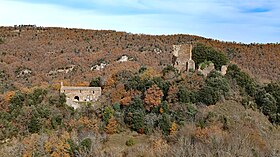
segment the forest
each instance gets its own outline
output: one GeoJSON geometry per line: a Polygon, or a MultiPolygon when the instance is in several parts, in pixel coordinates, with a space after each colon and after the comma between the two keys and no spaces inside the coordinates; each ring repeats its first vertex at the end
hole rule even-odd
{"type": "Polygon", "coordinates": [[[1,55],[0,70],[0,155],[5,156],[51,156],[55,157],[62,156],[198,156],[280,156],[280,91],[279,68],[275,68],[279,62],[279,45],[275,44],[265,45],[249,45],[233,43],[225,43],[199,37],[186,35],[164,36],[132,35],[123,32],[83,30],[52,28],[30,28],[14,32],[13,28],[5,27],[1,29],[0,51],[1,55]],[[196,69],[188,72],[178,72],[172,65],[171,58],[172,44],[182,44],[188,41],[195,42],[193,51],[193,59],[197,64],[210,62],[214,63],[216,68],[206,77],[196,69]],[[102,95],[98,101],[86,104],[76,110],[66,105],[66,96],[59,92],[59,81],[63,81],[65,85],[102,87],[102,95]],[[91,71],[90,68],[101,63],[107,64],[104,69],[91,71]],[[221,66],[228,64],[227,74],[223,76],[219,70],[221,66]],[[129,60],[123,63],[118,62],[119,58],[124,55],[128,56],[129,60]],[[60,70],[64,72],[49,75],[50,70],[60,70]],[[65,72],[70,65],[75,65],[72,71],[65,72]],[[83,49],[78,47],[93,44],[83,49]],[[72,50],[74,44],[77,47],[72,50]],[[271,59],[272,64],[267,62],[271,59]],[[262,61],[262,65],[257,64],[262,61]],[[274,57],[270,58],[267,54],[274,57]]]}

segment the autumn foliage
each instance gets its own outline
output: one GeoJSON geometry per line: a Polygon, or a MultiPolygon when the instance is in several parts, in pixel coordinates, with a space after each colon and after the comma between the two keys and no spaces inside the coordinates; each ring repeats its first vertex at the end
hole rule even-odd
{"type": "Polygon", "coordinates": [[[150,109],[157,106],[161,103],[161,99],[163,95],[163,93],[160,88],[156,85],[154,85],[148,89],[145,93],[145,97],[144,99],[145,105],[145,109],[149,111],[152,110],[150,109]]]}

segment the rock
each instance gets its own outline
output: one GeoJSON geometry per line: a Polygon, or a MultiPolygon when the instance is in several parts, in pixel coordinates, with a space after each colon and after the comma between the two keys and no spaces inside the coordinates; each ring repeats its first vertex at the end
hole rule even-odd
{"type": "Polygon", "coordinates": [[[98,70],[99,71],[105,68],[107,65],[106,63],[102,63],[99,65],[95,65],[90,68],[93,72],[93,70],[98,70]]]}
{"type": "Polygon", "coordinates": [[[226,75],[227,71],[227,66],[225,65],[224,64],[221,68],[221,73],[223,76],[226,75]]]}
{"type": "Polygon", "coordinates": [[[120,62],[127,62],[129,58],[130,57],[123,55],[125,56],[123,56],[117,61],[120,62]]]}
{"type": "Polygon", "coordinates": [[[32,71],[28,69],[23,69],[25,70],[20,71],[18,75],[16,76],[19,77],[23,77],[28,75],[32,73],[32,71]]]}
{"type": "Polygon", "coordinates": [[[157,55],[158,54],[162,53],[162,50],[158,48],[155,48],[154,51],[157,55]]]}

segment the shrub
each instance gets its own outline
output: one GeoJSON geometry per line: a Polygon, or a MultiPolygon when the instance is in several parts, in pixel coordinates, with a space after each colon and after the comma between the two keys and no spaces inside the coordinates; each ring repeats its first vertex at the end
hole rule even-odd
{"type": "Polygon", "coordinates": [[[244,88],[245,92],[249,94],[250,96],[254,96],[256,92],[256,84],[254,80],[247,74],[246,73],[241,71],[241,70],[237,65],[233,64],[232,64],[228,66],[228,68],[226,76],[227,76],[235,80],[240,87],[244,88]]]}
{"type": "Polygon", "coordinates": [[[145,100],[145,106],[146,110],[151,111],[152,108],[158,106],[160,103],[161,105],[161,99],[163,95],[163,93],[160,88],[156,85],[153,85],[152,87],[148,89],[145,93],[145,97],[144,102],[145,100]]]}
{"type": "Polygon", "coordinates": [[[139,70],[138,73],[140,73],[140,74],[147,70],[147,67],[142,65],[139,70]]]}
{"type": "Polygon", "coordinates": [[[194,99],[195,95],[191,92],[186,89],[187,88],[180,87],[178,92],[177,95],[179,102],[184,103],[189,103],[193,101],[194,101],[195,97],[194,99]]]}
{"type": "Polygon", "coordinates": [[[277,103],[278,109],[278,113],[280,113],[280,82],[276,83],[272,83],[268,84],[265,88],[266,91],[272,95],[275,99],[277,103]]]}
{"type": "Polygon", "coordinates": [[[223,77],[209,77],[211,78],[207,78],[206,82],[206,86],[209,86],[215,89],[216,93],[217,91],[219,95],[226,95],[228,93],[230,86],[229,88],[229,84],[227,80],[228,79],[226,79],[223,77]]]}
{"type": "Polygon", "coordinates": [[[211,47],[208,47],[204,45],[199,43],[194,47],[192,51],[193,53],[193,59],[197,65],[204,62],[205,61],[210,61],[214,63],[216,70],[221,69],[222,65],[226,65],[228,62],[229,61],[227,57],[223,53],[216,50],[211,47]]]}
{"type": "Polygon", "coordinates": [[[91,81],[89,86],[92,87],[100,87],[100,82],[101,78],[99,77],[95,77],[97,78],[93,78],[91,81]]]}
{"type": "Polygon", "coordinates": [[[256,94],[255,99],[258,106],[265,115],[269,116],[269,119],[273,122],[278,123],[277,120],[277,102],[273,95],[272,96],[269,92],[268,94],[264,89],[259,89],[257,93],[256,94]]]}
{"type": "Polygon", "coordinates": [[[229,84],[227,80],[221,75],[216,72],[212,72],[207,78],[205,82],[205,86],[198,92],[198,101],[204,103],[208,105],[213,104],[220,100],[221,96],[226,96],[229,91],[229,84]]]}
{"type": "Polygon", "coordinates": [[[34,116],[32,116],[32,117],[28,124],[28,129],[30,133],[38,133],[40,131],[41,127],[41,123],[40,123],[39,119],[34,116]]]}
{"type": "Polygon", "coordinates": [[[210,86],[204,86],[198,93],[198,100],[196,101],[201,102],[207,105],[215,104],[219,99],[219,94],[220,93],[216,92],[216,89],[210,86]]]}
{"type": "Polygon", "coordinates": [[[33,105],[37,105],[41,103],[44,99],[47,93],[47,91],[43,89],[39,88],[37,89],[36,89],[31,93],[27,95],[28,102],[27,100],[27,102],[29,106],[33,105]]]}
{"type": "Polygon", "coordinates": [[[172,125],[170,118],[170,116],[168,114],[164,113],[163,112],[162,117],[159,121],[159,125],[162,130],[163,134],[165,135],[169,135],[170,131],[170,129],[172,125]]]}
{"type": "Polygon", "coordinates": [[[125,123],[132,129],[139,132],[139,131],[144,129],[144,123],[145,111],[142,100],[138,97],[136,97],[132,103],[133,104],[129,105],[125,113],[125,123]]]}
{"type": "Polygon", "coordinates": [[[128,146],[132,146],[136,144],[135,140],[131,138],[130,139],[126,141],[126,145],[128,146]]]}
{"type": "Polygon", "coordinates": [[[117,122],[114,118],[110,118],[106,127],[105,128],[105,132],[108,134],[113,134],[117,132],[117,128],[118,126],[117,122]]]}
{"type": "Polygon", "coordinates": [[[170,85],[170,83],[169,82],[164,80],[160,77],[154,77],[152,80],[154,84],[155,84],[160,88],[163,93],[163,98],[161,99],[166,100],[167,95],[170,85]]]}
{"type": "Polygon", "coordinates": [[[205,59],[205,61],[199,64],[199,65],[202,71],[204,69],[212,63],[211,61],[206,61],[205,59]]]}
{"type": "Polygon", "coordinates": [[[92,140],[89,138],[85,138],[85,140],[84,138],[80,144],[80,147],[85,150],[90,150],[90,149],[92,145],[92,140]]]}
{"type": "Polygon", "coordinates": [[[58,107],[63,106],[66,102],[66,96],[63,92],[63,94],[60,94],[59,97],[59,103],[58,107]]]}
{"type": "Polygon", "coordinates": [[[115,103],[113,106],[113,109],[116,111],[120,112],[121,111],[120,104],[119,103],[115,103]]]}
{"type": "Polygon", "coordinates": [[[107,125],[109,121],[109,119],[111,119],[112,118],[114,113],[114,109],[110,106],[109,106],[105,107],[105,108],[102,114],[102,119],[105,123],[107,125]]]}
{"type": "Polygon", "coordinates": [[[14,111],[13,110],[22,108],[23,104],[25,100],[25,98],[24,94],[20,92],[16,92],[14,96],[11,98],[9,107],[10,111],[14,111]]]}
{"type": "Polygon", "coordinates": [[[167,65],[162,71],[163,75],[165,75],[170,72],[176,73],[175,74],[176,77],[178,74],[178,70],[171,65],[167,65]]]}

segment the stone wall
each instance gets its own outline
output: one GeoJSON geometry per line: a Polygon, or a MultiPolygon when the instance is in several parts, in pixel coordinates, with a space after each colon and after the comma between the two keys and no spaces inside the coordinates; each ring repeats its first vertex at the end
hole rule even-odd
{"type": "Polygon", "coordinates": [[[206,78],[210,72],[215,69],[215,67],[213,63],[208,64],[210,65],[206,65],[206,67],[202,69],[200,64],[198,71],[199,72],[201,72],[206,78]]]}
{"type": "Polygon", "coordinates": [[[66,95],[66,99],[76,102],[84,102],[97,101],[98,99],[101,95],[101,87],[79,87],[63,86],[63,84],[61,84],[61,87],[60,92],[65,94],[66,95]]]}
{"type": "Polygon", "coordinates": [[[173,45],[173,50],[172,55],[173,53],[173,58],[174,58],[172,62],[173,62],[173,66],[180,72],[183,72],[190,69],[196,69],[194,68],[193,68],[195,64],[192,60],[191,57],[192,45],[190,44],[185,44],[183,45],[173,45]]]}

